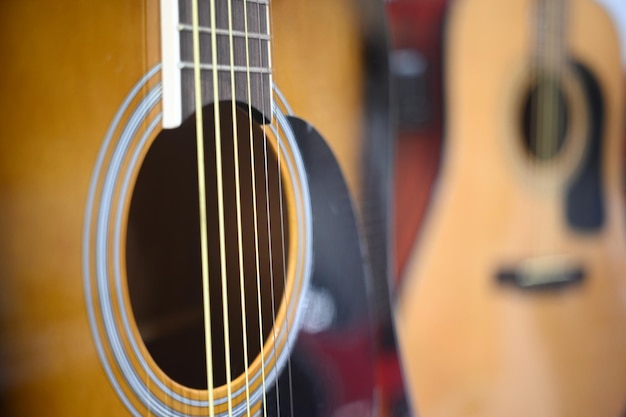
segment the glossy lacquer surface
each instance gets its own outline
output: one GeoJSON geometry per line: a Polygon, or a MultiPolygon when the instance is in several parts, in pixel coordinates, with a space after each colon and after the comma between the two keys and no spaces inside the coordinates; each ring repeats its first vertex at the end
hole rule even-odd
{"type": "MultiPolygon", "coordinates": [[[[0,73],[0,117],[4,131],[0,139],[0,414],[16,416],[125,415],[167,415],[147,405],[125,380],[125,373],[108,341],[101,309],[103,288],[95,286],[98,233],[105,233],[111,253],[127,254],[125,235],[131,198],[115,185],[113,201],[120,209],[121,238],[117,240],[113,225],[100,231],[98,222],[105,193],[103,172],[114,172],[112,149],[104,139],[115,136],[130,116],[121,109],[130,96],[129,109],[149,99],[160,81],[159,1],[106,1],[9,2],[0,6],[0,49],[4,60],[0,73]]],[[[300,161],[298,181],[284,174],[285,184],[306,184],[307,194],[286,193],[286,205],[308,204],[311,228],[305,238],[313,247],[306,287],[293,286],[300,323],[290,351],[291,383],[286,376],[287,366],[281,367],[279,406],[271,383],[267,386],[267,415],[290,415],[292,408],[297,416],[363,416],[376,414],[375,371],[377,304],[371,289],[385,287],[387,276],[387,207],[389,140],[387,73],[382,7],[377,2],[324,0],[315,2],[276,0],[271,2],[271,17],[273,80],[294,113],[282,122],[295,134],[294,146],[284,151],[285,157],[300,161]],[[321,308],[325,321],[315,321],[321,308]]],[[[113,326],[121,325],[122,311],[130,312],[121,346],[132,354],[130,366],[140,368],[142,359],[147,364],[146,391],[181,415],[209,415],[207,408],[181,405],[168,392],[196,401],[206,401],[206,390],[187,387],[169,378],[151,359],[134,320],[124,271],[120,282],[110,284],[120,297],[113,299],[113,326]],[[154,387],[150,372],[164,387],[154,387]]],[[[130,190],[161,127],[150,130],[148,126],[161,109],[158,99],[137,129],[146,133],[147,146],[137,146],[138,164],[132,165],[126,160],[118,169],[129,177],[130,190]]],[[[290,243],[301,238],[288,236],[290,243]]],[[[122,272],[126,261],[121,255],[122,272]]]]}

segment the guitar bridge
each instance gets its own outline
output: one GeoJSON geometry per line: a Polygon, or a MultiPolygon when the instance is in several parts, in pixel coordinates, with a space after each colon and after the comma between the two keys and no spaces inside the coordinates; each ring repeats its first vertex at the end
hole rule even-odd
{"type": "Polygon", "coordinates": [[[511,284],[522,289],[534,290],[547,289],[558,289],[582,282],[585,276],[584,268],[577,262],[571,258],[563,256],[540,256],[527,259],[512,267],[501,269],[497,274],[497,279],[500,284],[511,284]]]}

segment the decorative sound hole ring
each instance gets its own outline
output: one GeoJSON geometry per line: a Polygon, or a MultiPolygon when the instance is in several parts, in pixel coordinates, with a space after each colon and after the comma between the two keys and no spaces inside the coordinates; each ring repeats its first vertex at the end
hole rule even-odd
{"type": "MultiPolygon", "coordinates": [[[[115,116],[105,137],[93,174],[86,209],[83,242],[83,271],[86,302],[91,329],[100,359],[109,380],[126,408],[135,416],[151,415],[180,417],[208,415],[207,391],[183,387],[166,376],[151,358],[140,336],[131,310],[124,267],[124,229],[133,183],[143,159],[160,126],[161,116],[160,112],[161,90],[159,65],[150,70],[131,91],[115,116]]],[[[268,147],[281,154],[286,198],[292,207],[287,265],[285,295],[276,312],[276,323],[265,343],[264,357],[257,356],[250,365],[250,402],[253,413],[258,413],[263,392],[261,381],[260,360],[264,362],[266,390],[270,388],[286,362],[296,338],[302,319],[302,301],[308,288],[312,256],[311,207],[304,167],[285,113],[289,114],[290,110],[280,93],[275,90],[274,113],[277,123],[270,126],[273,142],[268,141],[268,147]]],[[[233,416],[245,415],[246,407],[244,376],[239,374],[232,381],[233,416]]],[[[216,416],[227,416],[226,386],[214,388],[216,416]]]]}

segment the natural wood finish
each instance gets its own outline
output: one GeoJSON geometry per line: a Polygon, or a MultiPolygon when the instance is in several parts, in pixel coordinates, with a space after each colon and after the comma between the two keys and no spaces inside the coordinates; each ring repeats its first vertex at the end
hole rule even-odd
{"type": "Polygon", "coordinates": [[[455,3],[449,17],[446,44],[448,122],[445,155],[438,189],[420,243],[409,264],[395,313],[408,382],[418,414],[424,417],[515,417],[520,416],[549,417],[622,416],[626,408],[626,280],[626,250],[621,181],[622,78],[617,40],[608,17],[592,0],[568,1],[568,45],[571,54],[586,64],[598,79],[604,94],[607,114],[603,153],[606,224],[599,234],[587,236],[571,232],[563,218],[561,192],[535,191],[521,174],[507,144],[517,141],[511,127],[517,107],[515,95],[530,57],[531,40],[529,15],[535,0],[461,0],[455,3]],[[554,253],[566,253],[582,261],[588,273],[585,284],[555,292],[528,292],[498,285],[495,275],[499,267],[542,252],[535,243],[548,234],[554,253]]]}
{"type": "Polygon", "coordinates": [[[355,201],[360,199],[359,177],[361,172],[360,159],[360,144],[364,136],[362,131],[363,121],[359,118],[363,98],[362,45],[359,41],[358,11],[359,3],[352,0],[323,0],[310,4],[305,1],[273,0],[271,9],[273,24],[272,32],[274,47],[274,70],[275,82],[285,94],[295,112],[303,117],[316,128],[329,143],[342,168],[349,187],[354,193],[355,201]],[[317,74],[315,68],[323,72],[317,74]]]}
{"type": "MultiPolygon", "coordinates": [[[[97,2],[82,0],[4,2],[0,8],[0,50],[4,59],[0,74],[0,112],[4,129],[0,142],[0,360],[0,414],[16,416],[119,416],[127,414],[105,375],[95,349],[85,309],[82,266],[83,225],[89,184],[105,132],[126,95],[139,79],[158,62],[158,1],[116,0],[97,2]]],[[[275,80],[296,113],[317,127],[335,151],[353,193],[359,196],[359,164],[361,136],[362,61],[355,5],[348,1],[327,0],[311,1],[276,0],[272,2],[275,80]]]]}

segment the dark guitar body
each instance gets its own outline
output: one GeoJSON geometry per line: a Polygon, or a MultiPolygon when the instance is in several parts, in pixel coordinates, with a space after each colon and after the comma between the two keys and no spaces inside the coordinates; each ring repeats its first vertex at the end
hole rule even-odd
{"type": "Polygon", "coordinates": [[[400,281],[408,259],[418,237],[439,168],[445,123],[443,91],[443,37],[446,11],[449,4],[448,0],[399,0],[388,2],[386,7],[389,18],[392,44],[392,70],[398,110],[398,135],[394,163],[394,242],[396,250],[395,275],[396,284],[400,281]]]}

